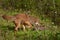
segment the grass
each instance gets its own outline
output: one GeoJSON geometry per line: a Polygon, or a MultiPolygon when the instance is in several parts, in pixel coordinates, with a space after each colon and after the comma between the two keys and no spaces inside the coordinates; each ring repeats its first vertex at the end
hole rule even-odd
{"type": "Polygon", "coordinates": [[[58,31],[47,30],[37,31],[33,30],[35,31],[28,30],[28,31],[19,30],[19,31],[15,33],[13,30],[8,30],[6,26],[6,29],[3,25],[4,28],[0,29],[0,39],[3,40],[3,39],[6,40],[60,40],[60,32],[58,31]]]}
{"type": "MultiPolygon", "coordinates": [[[[48,29],[43,30],[39,31],[41,30],[26,30],[28,31],[19,30],[19,31],[15,33],[14,30],[14,24],[12,22],[8,23],[6,22],[8,21],[4,20],[0,17],[0,40],[60,40],[60,27],[58,27],[55,25],[53,25],[55,24],[51,22],[51,20],[46,18],[46,19],[41,20],[41,22],[44,23],[42,24],[46,26],[44,27],[48,29]]],[[[2,11],[2,9],[0,13],[8,14],[9,15],[13,15],[18,13],[19,12],[11,11],[12,12],[6,11],[2,11]]],[[[42,17],[43,19],[42,14],[40,18],[42,19],[42,17]]]]}

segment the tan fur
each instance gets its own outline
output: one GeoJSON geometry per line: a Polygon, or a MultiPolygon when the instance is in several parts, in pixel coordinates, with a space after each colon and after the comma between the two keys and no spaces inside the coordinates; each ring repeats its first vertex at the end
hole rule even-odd
{"type": "Polygon", "coordinates": [[[2,18],[8,21],[12,21],[16,18],[14,17],[9,15],[9,16],[5,14],[1,16],[3,17],[2,18]]]}
{"type": "Polygon", "coordinates": [[[15,25],[15,29],[17,32],[18,28],[20,28],[22,23],[23,27],[24,31],[25,29],[25,25],[28,25],[30,29],[32,26],[32,24],[36,25],[36,21],[38,24],[39,20],[39,19],[35,17],[31,16],[27,14],[17,14],[13,16],[3,15],[2,18],[8,21],[11,20],[12,20],[15,25]]]}
{"type": "MultiPolygon", "coordinates": [[[[27,25],[31,27],[32,26],[29,21],[28,22],[25,16],[26,15],[20,14],[22,15],[18,14],[14,15],[16,16],[9,16],[4,14],[3,16],[2,14],[2,18],[8,21],[13,21],[13,22],[15,25],[15,30],[17,31],[19,27],[20,29],[21,23],[23,25],[27,25]]],[[[22,28],[25,30],[25,27],[22,28]]]]}
{"type": "MultiPolygon", "coordinates": [[[[15,15],[16,19],[17,19],[21,22],[17,22],[21,24],[22,23],[24,25],[28,25],[30,29],[32,26],[31,24],[28,20],[28,16],[27,18],[26,14],[17,14],[15,15]]],[[[18,27],[15,28],[18,29],[18,27]]],[[[24,28],[26,27],[22,27],[24,28]]],[[[15,22],[15,24],[16,24],[16,23],[15,22]]],[[[20,25],[19,24],[19,26],[20,26],[20,25]]],[[[25,30],[26,29],[24,29],[24,30],[25,30]]]]}
{"type": "MultiPolygon", "coordinates": [[[[27,14],[16,14],[15,17],[20,20],[21,20],[21,23],[26,24],[30,27],[28,28],[31,28],[33,24],[35,27],[35,25],[39,25],[39,19],[35,17],[31,16],[27,14]]],[[[24,28],[25,28],[25,27],[24,26],[24,28]]]]}

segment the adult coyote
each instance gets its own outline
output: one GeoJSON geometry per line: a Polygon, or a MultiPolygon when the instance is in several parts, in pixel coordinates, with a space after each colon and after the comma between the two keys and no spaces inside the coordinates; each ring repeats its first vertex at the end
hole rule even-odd
{"type": "Polygon", "coordinates": [[[2,16],[3,18],[4,19],[8,21],[10,20],[13,21],[14,25],[15,23],[15,29],[17,32],[18,28],[20,28],[22,23],[24,31],[25,29],[25,27],[27,24],[30,29],[32,26],[33,25],[39,25],[39,19],[36,18],[27,14],[17,14],[13,16],[4,15],[2,16]]]}

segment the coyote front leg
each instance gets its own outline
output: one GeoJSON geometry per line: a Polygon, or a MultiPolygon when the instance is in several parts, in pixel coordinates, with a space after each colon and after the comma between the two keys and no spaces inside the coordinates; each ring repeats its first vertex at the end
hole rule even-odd
{"type": "Polygon", "coordinates": [[[21,22],[19,21],[14,21],[15,27],[15,31],[17,31],[21,24],[21,22]]]}
{"type": "Polygon", "coordinates": [[[25,32],[25,25],[23,25],[23,29],[25,32]]]}

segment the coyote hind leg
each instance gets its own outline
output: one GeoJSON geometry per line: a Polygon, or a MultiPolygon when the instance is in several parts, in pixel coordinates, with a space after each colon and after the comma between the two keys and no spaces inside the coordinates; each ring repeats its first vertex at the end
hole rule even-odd
{"type": "Polygon", "coordinates": [[[24,22],[28,25],[28,28],[32,28],[32,26],[30,22],[28,21],[24,22]]]}

